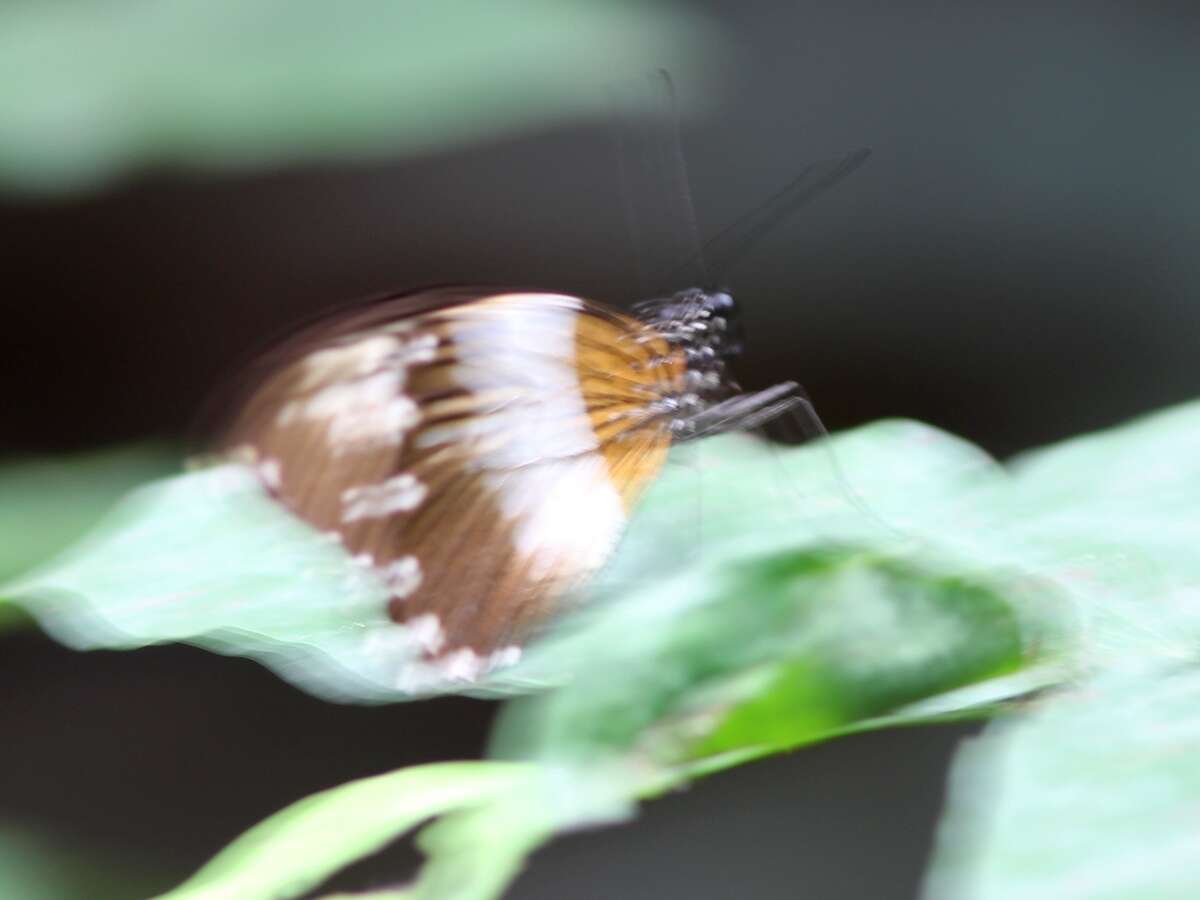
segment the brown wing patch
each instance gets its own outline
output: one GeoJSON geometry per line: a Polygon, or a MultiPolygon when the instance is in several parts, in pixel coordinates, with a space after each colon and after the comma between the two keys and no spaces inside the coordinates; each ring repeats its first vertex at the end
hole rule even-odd
{"type": "Polygon", "coordinates": [[[336,532],[348,550],[375,569],[392,590],[391,616],[412,625],[430,657],[456,661],[456,674],[472,678],[502,648],[520,644],[571,590],[605,561],[624,527],[627,509],[664,462],[670,432],[648,411],[666,383],[682,376],[682,364],[637,321],[567,295],[482,293],[471,299],[458,292],[451,306],[417,298],[415,314],[358,322],[364,327],[347,331],[343,319],[309,333],[308,344],[270,372],[246,402],[223,442],[226,449],[251,446],[267,484],[293,512],[324,531],[336,532]]]}

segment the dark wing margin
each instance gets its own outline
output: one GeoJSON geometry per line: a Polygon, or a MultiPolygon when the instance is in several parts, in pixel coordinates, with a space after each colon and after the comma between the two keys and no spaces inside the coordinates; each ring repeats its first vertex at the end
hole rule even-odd
{"type": "Polygon", "coordinates": [[[257,345],[230,360],[225,373],[203,401],[197,414],[188,425],[185,444],[201,460],[229,445],[229,431],[234,427],[238,412],[270,376],[304,356],[318,343],[367,330],[384,323],[415,318],[424,313],[471,303],[485,296],[515,290],[488,286],[442,285],[408,291],[393,291],[371,295],[353,302],[339,304],[307,315],[283,330],[269,335],[257,345]]]}

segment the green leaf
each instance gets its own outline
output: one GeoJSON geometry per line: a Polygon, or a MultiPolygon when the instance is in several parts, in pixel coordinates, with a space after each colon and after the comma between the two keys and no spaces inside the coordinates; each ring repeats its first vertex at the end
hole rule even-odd
{"type": "Polygon", "coordinates": [[[487,802],[458,810],[427,827],[418,837],[418,845],[429,858],[411,889],[414,900],[492,900],[500,896],[534,849],[562,831],[626,822],[636,810],[626,772],[614,767],[600,766],[586,768],[545,764],[527,768],[520,779],[492,795],[487,802]]]}
{"type": "Polygon", "coordinates": [[[427,819],[452,811],[484,804],[528,781],[528,767],[496,762],[460,762],[419,766],[356,781],[305,798],[255,826],[228,846],[183,885],[162,896],[171,900],[254,900],[258,898],[292,897],[311,889],[352,860],[370,854],[427,819]]]}
{"type": "MultiPolygon", "coordinates": [[[[594,603],[533,648],[512,679],[558,689],[508,704],[495,741],[495,754],[525,761],[521,777],[437,821],[420,839],[431,859],[406,896],[477,900],[497,897],[534,847],[561,830],[627,818],[637,802],[691,777],[767,753],[854,730],[993,709],[999,701],[1106,668],[1160,672],[1170,659],[1176,686],[1147,714],[1156,721],[1181,721],[1193,698],[1195,566],[1189,555],[1200,479],[1190,453],[1200,432],[1200,403],[1027,457],[1007,471],[970,446],[917,423],[883,422],[818,445],[780,454],[746,438],[731,437],[686,448],[652,491],[619,556],[594,586],[594,603]],[[1115,545],[1103,516],[1120,515],[1121,544],[1115,545]],[[1124,487],[1111,474],[1124,465],[1139,473],[1124,487]],[[1155,475],[1147,479],[1134,461],[1153,458],[1155,475]],[[690,502],[700,486],[703,516],[690,502]],[[1113,627],[1133,623],[1132,636],[1113,627]]],[[[1047,703],[1023,740],[1018,718],[1010,727],[1029,760],[1018,779],[1010,825],[1017,850],[1011,867],[1004,844],[980,857],[1023,872],[1037,843],[1056,866],[1063,856],[1052,832],[1033,842],[1024,816],[1070,815],[1076,798],[1039,808],[1051,785],[1076,777],[1120,785],[1120,740],[1111,740],[1116,768],[1097,764],[1105,709],[1133,708],[1134,687],[1099,688],[1089,729],[1076,712],[1094,695],[1069,693],[1047,703]]],[[[963,859],[955,833],[978,831],[969,809],[963,827],[947,828],[948,858],[963,859]]],[[[1131,715],[1116,724],[1121,732],[1174,734],[1131,715]]],[[[1151,816],[1155,787],[1119,810],[1151,816]]],[[[959,787],[955,797],[987,802],[995,795],[959,787]]],[[[1030,894],[1001,882],[997,897],[1030,894]]],[[[205,477],[237,480],[227,469],[205,477]]]]}
{"type": "Polygon", "coordinates": [[[976,448],[915,422],[884,422],[783,454],[738,435],[709,441],[690,452],[700,455],[663,479],[667,500],[655,492],[649,497],[651,532],[636,518],[626,544],[642,549],[620,555],[601,580],[598,603],[530,653],[521,670],[535,681],[572,666],[572,678],[560,690],[513,705],[501,723],[494,750],[504,757],[571,760],[621,757],[654,784],[853,730],[962,712],[1061,678],[1070,636],[1061,591],[1051,578],[1032,578],[1009,560],[1015,551],[1004,543],[992,544],[991,498],[1011,485],[1010,475],[976,448]],[[703,493],[703,534],[664,528],[659,507],[681,502],[677,482],[686,477],[703,493]],[[665,547],[677,565],[655,569],[647,549],[665,547]],[[966,522],[970,523],[974,546],[963,545],[966,522]],[[988,692],[963,689],[993,679],[988,692]],[[699,548],[689,559],[686,541],[699,548]]]}
{"type": "Polygon", "coordinates": [[[999,721],[960,754],[927,888],[929,898],[1190,898],[1200,894],[1195,852],[1200,782],[1194,762],[1200,746],[1200,655],[1200,554],[1200,404],[1188,404],[1102,434],[1083,437],[1028,456],[1016,464],[1020,491],[1007,499],[1011,529],[1023,538],[1026,558],[1041,571],[1053,570],[1076,599],[1077,658],[1088,677],[1067,691],[1033,705],[1027,715],[999,721]]]}
{"type": "Polygon", "coordinates": [[[160,476],[178,466],[177,458],[161,447],[134,446],[72,456],[11,461],[0,467],[0,584],[45,561],[84,534],[125,493],[138,484],[160,476]]]}
{"type": "Polygon", "coordinates": [[[1017,489],[998,508],[997,521],[1005,521],[1029,571],[1050,575],[1073,597],[1080,657],[1091,671],[1101,671],[1135,658],[1190,658],[1200,637],[1200,609],[1193,598],[1200,583],[1200,428],[1200,401],[1152,414],[1115,429],[1081,437],[1025,456],[1014,463],[1017,489]]]}
{"type": "MultiPolygon", "coordinates": [[[[311,692],[335,700],[370,701],[404,699],[431,688],[503,691],[544,687],[573,677],[581,661],[598,656],[592,648],[578,648],[570,629],[551,637],[529,662],[482,685],[438,683],[420,669],[416,640],[386,616],[386,589],[370,572],[353,565],[342,548],[290,515],[264,492],[250,470],[231,465],[175,477],[141,488],[110,515],[85,543],[9,588],[56,638],[76,648],[140,646],[161,641],[187,640],[220,652],[252,656],[311,692]]],[[[648,632],[639,617],[671,609],[676,600],[705,604],[717,579],[728,592],[771,593],[776,583],[755,573],[774,553],[817,553],[848,543],[889,554],[910,539],[887,529],[848,496],[829,464],[846,448],[859,465],[872,469],[896,454],[911,464],[924,453],[924,467],[909,489],[922,498],[939,467],[930,456],[952,463],[964,450],[972,461],[979,453],[921,426],[886,424],[838,438],[829,445],[789,451],[784,469],[776,452],[760,441],[734,436],[683,450],[647,498],[614,562],[591,589],[596,626],[589,643],[634,645],[616,635],[648,632]],[[776,496],[782,476],[805,490],[796,514],[776,496]],[[698,526],[692,511],[697,497],[704,507],[698,526]],[[914,433],[922,437],[919,448],[909,447],[914,433]]],[[[747,616],[740,631],[756,628],[760,620],[747,616]]],[[[657,651],[648,646],[638,658],[651,659],[657,651]]],[[[734,604],[733,617],[754,607],[734,604]]],[[[656,621],[652,633],[671,635],[656,621]]]]}
{"type": "MultiPolygon", "coordinates": [[[[731,452],[713,467],[732,486],[708,505],[722,528],[686,570],[651,582],[598,610],[573,633],[534,650],[526,670],[577,660],[572,682],[552,694],[516,704],[495,743],[499,755],[549,759],[621,756],[668,784],[679,776],[851,730],[953,713],[1102,668],[1129,656],[1185,657],[1196,647],[1200,522],[1200,404],[1193,404],[1025,457],[1007,471],[968,446],[914,423],[883,423],[838,437],[829,446],[851,485],[876,516],[861,515],[833,490],[791,524],[760,495],[768,467],[748,465],[745,452],[731,452]],[[1000,675],[985,692],[965,688],[1000,675]]],[[[820,473],[819,449],[788,452],[782,470],[803,485],[820,473]]]]}
{"type": "Polygon", "coordinates": [[[1009,900],[1119,900],[1143,898],[1186,900],[1200,896],[1200,868],[1196,864],[1200,830],[1200,766],[1200,670],[1194,659],[1175,665],[1117,672],[1037,704],[1026,714],[997,721],[958,755],[951,780],[949,810],[940,827],[935,856],[924,894],[930,900],[1009,900]]]}
{"type": "Polygon", "coordinates": [[[786,580],[771,593],[792,601],[794,644],[790,651],[770,655],[771,679],[731,706],[714,730],[694,751],[699,756],[760,746],[767,751],[790,747],[826,736],[917,701],[1021,667],[1026,661],[1027,638],[1011,605],[1000,591],[958,576],[938,576],[935,571],[884,558],[860,555],[822,559],[823,571],[803,570],[799,558],[781,561],[786,580]]]}
{"type": "MultiPolygon", "coordinates": [[[[500,756],[586,764],[618,758],[648,778],[646,785],[669,784],[696,772],[865,727],[881,716],[891,725],[904,720],[908,705],[1029,666],[1048,637],[1022,621],[1010,586],[940,570],[934,560],[899,559],[854,547],[781,553],[715,569],[700,567],[647,594],[634,594],[579,633],[569,647],[577,663],[573,681],[556,691],[516,703],[507,710],[495,743],[500,756]]],[[[962,694],[959,706],[944,708],[938,714],[974,706],[981,698],[962,694]]],[[[931,712],[914,707],[908,721],[924,720],[931,712]]]]}
{"type": "Polygon", "coordinates": [[[564,828],[624,821],[633,808],[611,773],[499,762],[458,762],[417,766],[358,781],[313,795],[274,815],[242,835],[181,886],[163,896],[162,900],[250,900],[292,897],[304,893],[353,860],[372,853],[426,820],[435,820],[419,833],[417,842],[429,859],[408,883],[365,894],[341,895],[418,900],[492,900],[499,897],[536,847],[564,828]]]}
{"type": "Polygon", "coordinates": [[[715,28],[682,7],[626,2],[589,3],[582,0],[446,0],[430,4],[368,0],[345,5],[312,0],[181,0],[158,4],[120,0],[99,4],[49,0],[0,6],[0,182],[23,189],[58,190],[91,184],[137,165],[170,164],[235,167],[321,158],[428,152],[436,148],[611,109],[606,84],[666,65],[700,86],[713,73],[711,60],[721,58],[715,28]]]}
{"type": "MultiPolygon", "coordinates": [[[[775,571],[790,558],[818,563],[832,552],[840,564],[853,558],[899,559],[914,552],[914,536],[891,528],[867,507],[886,508],[896,493],[909,498],[907,509],[927,504],[935,512],[952,490],[1004,474],[974,448],[915,423],[883,423],[783,455],[762,442],[737,435],[682,448],[643,504],[613,563],[592,586],[586,613],[533,649],[527,662],[481,685],[435,683],[419,668],[417,642],[386,617],[386,590],[369,572],[354,566],[342,549],[274,504],[250,472],[233,465],[192,473],[145,487],[130,498],[81,546],[10,588],[52,635],[74,647],[135,647],[161,641],[188,640],[221,652],[252,656],[309,691],[337,701],[400,700],[430,690],[505,691],[541,688],[577,678],[582,663],[610,659],[613,647],[632,656],[631,673],[665,654],[658,643],[677,640],[705,647],[720,671],[733,671],[778,649],[768,638],[781,617],[803,631],[791,594],[779,593],[791,576],[775,571]],[[727,600],[686,632],[679,627],[684,613],[713,605],[718,594],[727,600]],[[864,495],[866,506],[849,494],[832,461],[841,459],[849,482],[864,495]],[[893,475],[876,489],[870,478],[888,464],[893,475]],[[732,630],[742,636],[737,643],[722,639],[732,630]]],[[[929,566],[930,585],[949,575],[994,580],[988,558],[938,560],[928,553],[915,566],[929,566]]],[[[1015,603],[1031,591],[1014,589],[1006,602],[1015,603]]],[[[1022,640],[1033,640],[1033,625],[1021,624],[1022,640]]]]}
{"type": "Polygon", "coordinates": [[[164,641],[191,641],[217,652],[251,656],[304,688],[329,699],[366,701],[402,697],[395,684],[417,650],[386,616],[387,592],[381,580],[351,561],[339,544],[297,519],[269,497],[250,468],[230,465],[193,472],[145,485],[123,500],[87,539],[46,566],[7,586],[5,593],[25,606],[51,636],[77,649],[134,648],[164,641]]]}

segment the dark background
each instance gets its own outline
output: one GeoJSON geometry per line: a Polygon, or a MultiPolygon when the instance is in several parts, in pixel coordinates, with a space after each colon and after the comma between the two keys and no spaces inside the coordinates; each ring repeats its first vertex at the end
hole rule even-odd
{"type": "MultiPolygon", "coordinates": [[[[728,91],[709,117],[685,124],[684,138],[700,231],[712,233],[761,201],[808,162],[868,144],[876,153],[865,168],[773,233],[728,279],[742,305],[750,344],[739,373],[750,389],[789,378],[803,382],[832,429],[887,416],[915,416],[960,434],[1003,456],[1199,394],[1200,184],[1200,7],[1187,3],[787,3],[716,0],[703,4],[726,29],[737,56],[719,61],[728,91]]],[[[207,392],[247,353],[310,311],[385,289],[448,281],[534,284],[617,302],[635,299],[634,267],[618,193],[610,123],[595,122],[393,164],[318,167],[213,178],[150,172],[116,186],[53,200],[0,198],[6,402],[0,450],[44,452],[183,433],[207,392]]],[[[0,817],[48,828],[65,839],[148,867],[170,885],[252,822],[308,792],[407,763],[479,754],[493,708],[460,699],[373,709],[331,707],[301,695],[251,664],[184,648],[78,655],[29,635],[4,637],[0,721],[0,817]]],[[[855,737],[725,774],[648,807],[634,826],[562,839],[537,857],[511,897],[914,897],[927,852],[958,727],[855,737]]],[[[403,848],[342,878],[346,888],[384,884],[410,863],[403,848]]]]}

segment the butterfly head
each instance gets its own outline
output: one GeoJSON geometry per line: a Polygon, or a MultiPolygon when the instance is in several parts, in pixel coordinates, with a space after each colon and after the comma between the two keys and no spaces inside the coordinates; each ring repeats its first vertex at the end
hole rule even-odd
{"type": "Polygon", "coordinates": [[[744,349],[744,338],[739,306],[731,295],[722,291],[701,294],[701,299],[709,313],[709,319],[715,351],[720,358],[727,359],[740,355],[744,349]]]}
{"type": "Polygon", "coordinates": [[[725,291],[708,291],[698,288],[690,288],[676,293],[667,298],[645,301],[636,305],[634,311],[668,341],[684,350],[690,366],[720,366],[724,361],[737,356],[743,351],[744,342],[738,307],[732,296],[725,291]]]}

